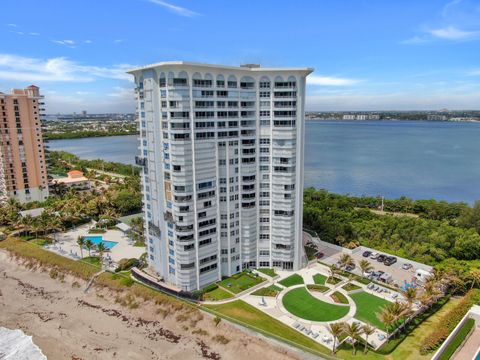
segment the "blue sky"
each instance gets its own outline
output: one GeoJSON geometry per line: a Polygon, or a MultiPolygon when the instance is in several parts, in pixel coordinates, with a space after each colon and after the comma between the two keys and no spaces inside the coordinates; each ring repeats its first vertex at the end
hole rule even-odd
{"type": "Polygon", "coordinates": [[[236,65],[243,63],[259,63],[263,66],[306,66],[316,68],[308,81],[307,110],[400,110],[423,109],[480,109],[480,0],[439,1],[435,0],[315,0],[307,1],[255,0],[229,1],[189,0],[70,0],[19,0],[3,2],[0,29],[0,91],[33,83],[40,86],[46,97],[47,113],[82,111],[99,112],[133,112],[134,106],[131,78],[123,71],[132,66],[170,60],[181,60],[236,65]]]}

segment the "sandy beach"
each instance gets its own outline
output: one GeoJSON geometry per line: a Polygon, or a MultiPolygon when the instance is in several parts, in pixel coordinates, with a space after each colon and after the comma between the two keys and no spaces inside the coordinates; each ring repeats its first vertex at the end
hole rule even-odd
{"type": "Polygon", "coordinates": [[[88,293],[84,293],[85,282],[68,276],[62,280],[52,279],[47,271],[39,269],[28,269],[9,256],[7,252],[0,250],[0,326],[12,329],[21,329],[27,334],[33,336],[34,343],[39,346],[48,359],[73,359],[77,360],[106,359],[241,359],[283,360],[301,358],[296,353],[251,335],[223,321],[216,326],[211,316],[198,311],[163,308],[152,303],[142,302],[137,309],[131,309],[115,302],[119,295],[108,290],[91,288],[88,293]]]}

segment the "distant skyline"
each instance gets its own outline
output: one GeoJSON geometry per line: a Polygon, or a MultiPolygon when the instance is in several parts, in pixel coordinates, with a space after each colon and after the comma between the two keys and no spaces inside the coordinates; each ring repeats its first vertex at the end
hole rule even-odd
{"type": "Polygon", "coordinates": [[[0,91],[7,92],[14,87],[24,87],[33,83],[40,87],[46,98],[46,113],[98,112],[134,112],[133,79],[124,71],[131,67],[163,61],[178,60],[233,65],[245,63],[258,63],[265,67],[298,66],[315,67],[315,72],[308,78],[307,97],[307,111],[401,110],[480,109],[480,1],[468,0],[439,1],[435,0],[413,1],[352,0],[298,1],[249,0],[239,1],[135,0],[71,1],[67,2],[22,0],[3,3],[0,27],[0,91]]]}

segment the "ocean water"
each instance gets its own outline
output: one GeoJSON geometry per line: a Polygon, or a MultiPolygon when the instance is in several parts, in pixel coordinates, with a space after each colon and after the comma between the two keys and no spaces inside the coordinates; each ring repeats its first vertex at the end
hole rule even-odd
{"type": "Polygon", "coordinates": [[[34,344],[31,336],[26,335],[20,330],[13,330],[2,327],[0,327],[0,359],[23,360],[46,360],[47,358],[42,352],[39,347],[34,344]]]}
{"type": "MultiPolygon", "coordinates": [[[[333,192],[356,195],[384,196],[388,198],[396,198],[403,195],[416,199],[435,199],[451,201],[463,201],[471,203],[480,198],[480,123],[466,123],[413,121],[313,121],[306,122],[305,165],[305,185],[326,189],[333,192]]],[[[49,145],[52,150],[65,150],[87,159],[101,158],[107,160],[133,164],[138,151],[138,141],[136,136],[108,137],[50,141],[49,145]]]]}

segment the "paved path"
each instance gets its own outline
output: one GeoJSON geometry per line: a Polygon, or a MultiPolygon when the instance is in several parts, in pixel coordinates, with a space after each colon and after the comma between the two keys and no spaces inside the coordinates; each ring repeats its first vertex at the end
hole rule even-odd
{"type": "Polygon", "coordinates": [[[471,334],[463,346],[455,355],[452,359],[455,360],[467,360],[474,359],[474,357],[477,353],[480,347],[480,327],[476,327],[476,328],[471,334]]]}

